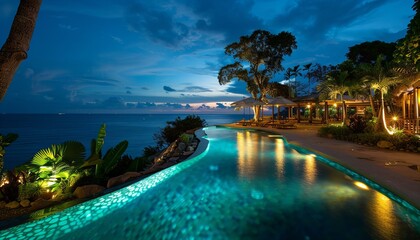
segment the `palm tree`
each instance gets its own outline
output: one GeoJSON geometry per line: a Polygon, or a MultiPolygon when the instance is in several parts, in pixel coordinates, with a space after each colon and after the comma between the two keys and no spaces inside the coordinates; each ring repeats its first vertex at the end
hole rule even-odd
{"type": "Polygon", "coordinates": [[[294,83],[294,91],[297,96],[296,82],[296,79],[298,76],[302,76],[301,69],[300,70],[300,65],[298,65],[294,66],[291,70],[291,77],[294,77],[295,78],[294,83]]]}
{"type": "Polygon", "coordinates": [[[311,80],[312,74],[311,69],[312,63],[308,63],[310,64],[303,65],[303,71],[306,71],[305,76],[308,80],[308,97],[311,93],[311,80]]]}
{"type": "MultiPolygon", "coordinates": [[[[376,90],[380,92],[380,98],[381,104],[378,115],[378,120],[376,126],[376,130],[378,131],[382,128],[386,130],[390,134],[394,133],[390,130],[389,130],[386,124],[385,117],[385,112],[384,95],[388,93],[388,91],[391,87],[396,85],[402,82],[401,78],[395,76],[386,62],[384,62],[384,55],[379,55],[374,65],[369,66],[365,67],[365,75],[362,79],[367,87],[368,85],[374,94],[376,90]]],[[[370,94],[370,100],[372,97],[370,94]]]]}
{"type": "Polygon", "coordinates": [[[350,88],[349,81],[347,81],[348,76],[348,72],[346,71],[342,71],[338,72],[331,72],[328,74],[326,79],[318,85],[318,91],[320,94],[320,99],[331,99],[336,100],[339,95],[339,99],[342,103],[342,117],[343,125],[346,117],[345,103],[343,99],[343,95],[346,93],[349,93],[350,88]]]}

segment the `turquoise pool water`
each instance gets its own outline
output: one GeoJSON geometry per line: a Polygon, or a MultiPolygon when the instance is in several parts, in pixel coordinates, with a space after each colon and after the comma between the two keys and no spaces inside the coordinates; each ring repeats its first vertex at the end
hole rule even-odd
{"type": "Polygon", "coordinates": [[[420,212],[392,194],[388,196],[371,188],[373,186],[388,194],[384,189],[344,169],[345,174],[329,166],[329,162],[302,149],[290,145],[280,136],[261,132],[211,127],[205,129],[209,143],[207,150],[199,156],[162,171],[150,177],[114,192],[70,208],[40,220],[31,222],[0,232],[0,239],[198,239],[374,239],[420,239],[420,212]]]}

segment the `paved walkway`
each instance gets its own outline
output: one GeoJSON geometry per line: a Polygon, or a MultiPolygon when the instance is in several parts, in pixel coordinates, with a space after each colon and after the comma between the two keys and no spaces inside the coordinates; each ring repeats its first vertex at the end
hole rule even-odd
{"type": "MultiPolygon", "coordinates": [[[[387,150],[356,144],[349,142],[319,137],[317,135],[318,126],[306,125],[299,125],[297,129],[287,129],[255,128],[284,135],[289,143],[301,146],[338,163],[374,181],[407,201],[420,210],[420,170],[414,170],[408,167],[415,165],[420,166],[420,154],[387,150]]],[[[233,124],[228,124],[224,126],[239,128],[249,128],[233,124]]]]}

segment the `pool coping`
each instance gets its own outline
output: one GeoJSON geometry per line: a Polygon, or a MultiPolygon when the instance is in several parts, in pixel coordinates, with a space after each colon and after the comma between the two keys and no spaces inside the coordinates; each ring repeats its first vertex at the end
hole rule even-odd
{"type": "Polygon", "coordinates": [[[420,211],[420,171],[418,174],[413,170],[407,168],[400,168],[400,166],[385,166],[384,163],[393,159],[402,159],[408,161],[420,163],[420,154],[416,153],[398,152],[371,147],[334,139],[324,138],[317,136],[316,127],[300,125],[298,129],[275,129],[271,128],[242,126],[234,124],[223,124],[218,126],[243,129],[251,129],[283,135],[288,143],[308,150],[315,153],[320,156],[338,164],[351,171],[379,185],[386,190],[405,201],[420,211]],[[374,161],[365,160],[369,158],[374,159],[374,161]]]}

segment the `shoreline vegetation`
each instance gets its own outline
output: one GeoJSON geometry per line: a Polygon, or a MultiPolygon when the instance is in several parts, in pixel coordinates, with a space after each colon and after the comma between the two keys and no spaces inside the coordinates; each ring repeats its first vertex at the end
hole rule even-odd
{"type": "Polygon", "coordinates": [[[68,142],[58,145],[53,145],[48,149],[43,149],[36,153],[31,161],[3,174],[0,180],[0,207],[1,211],[0,218],[0,229],[5,229],[34,219],[38,219],[77,204],[116,190],[183,161],[194,153],[199,143],[198,138],[194,135],[195,130],[207,126],[206,121],[195,115],[189,115],[182,120],[179,116],[173,121],[168,121],[167,126],[154,136],[157,146],[149,146],[143,149],[143,156],[132,159],[131,157],[123,154],[129,142],[123,141],[112,148],[111,147],[103,157],[101,149],[106,135],[105,124],[101,126],[97,138],[92,140],[90,156],[84,161],[84,148],[78,142],[68,142]]]}

